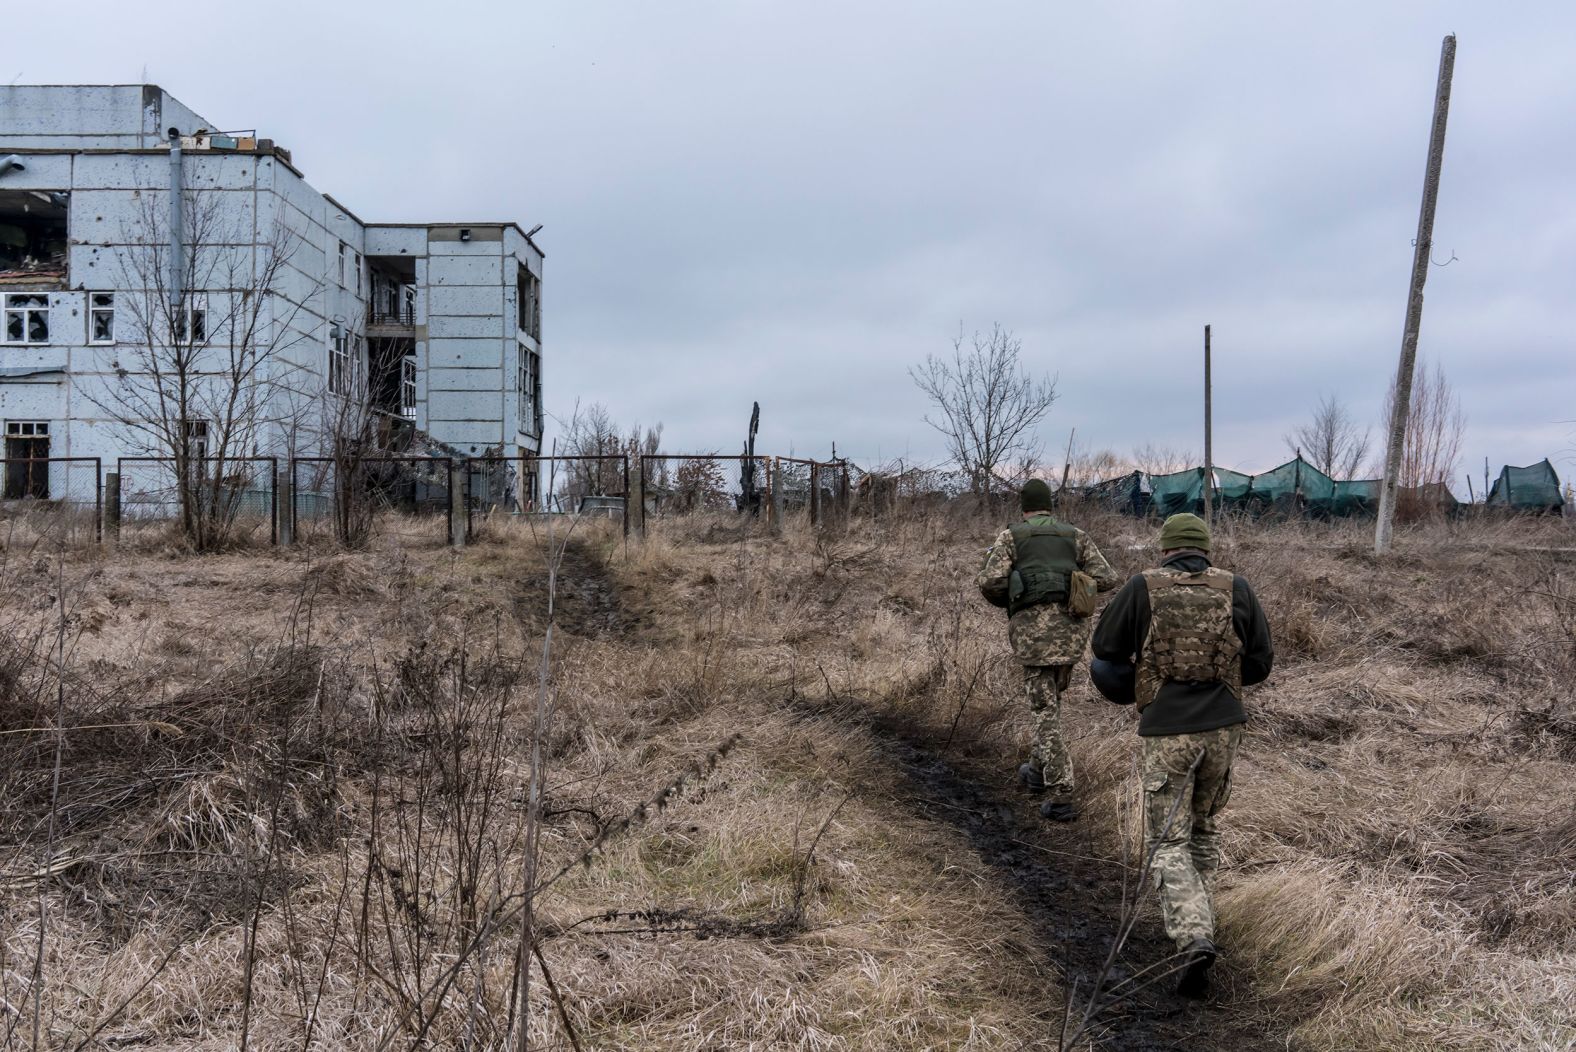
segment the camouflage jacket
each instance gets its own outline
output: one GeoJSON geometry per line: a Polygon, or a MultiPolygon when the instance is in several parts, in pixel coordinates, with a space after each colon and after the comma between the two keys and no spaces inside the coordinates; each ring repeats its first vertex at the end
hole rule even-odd
{"type": "MultiPolygon", "coordinates": [[[[1082,661],[1095,618],[1073,618],[1061,605],[1047,604],[1022,610],[1010,618],[1008,628],[1009,641],[1016,659],[1023,665],[1056,665],[1082,661]]],[[[997,536],[976,579],[976,584],[988,601],[1005,603],[1015,556],[1014,542],[1010,529],[1003,529],[997,536]]],[[[1092,540],[1082,530],[1078,530],[1076,542],[1078,567],[1094,579],[1100,592],[1107,592],[1119,583],[1117,576],[1092,540]]]]}

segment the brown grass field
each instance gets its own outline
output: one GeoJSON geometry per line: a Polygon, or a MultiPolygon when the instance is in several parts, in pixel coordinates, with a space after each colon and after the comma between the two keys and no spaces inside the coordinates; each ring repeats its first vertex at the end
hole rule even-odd
{"type": "MultiPolygon", "coordinates": [[[[817,533],[791,523],[780,537],[728,517],[654,521],[650,538],[626,542],[606,523],[577,523],[559,566],[546,695],[541,680],[550,557],[545,524],[492,523],[460,554],[403,530],[360,554],[309,546],[193,557],[148,537],[120,548],[61,547],[0,523],[0,1047],[7,1049],[379,1049],[511,1047],[522,945],[532,942],[527,1005],[532,1049],[1058,1049],[1065,1008],[1076,1022],[1138,877],[1132,713],[1101,701],[1080,672],[1066,714],[1085,816],[1073,827],[1046,827],[1011,782],[1028,724],[1001,617],[971,585],[994,523],[944,509],[817,533]]],[[[1248,695],[1251,718],[1224,823],[1227,839],[1215,997],[1196,1007],[1155,986],[1106,1008],[1069,1047],[1123,1049],[1576,1049],[1576,559],[1570,526],[1553,521],[1435,525],[1403,532],[1395,556],[1375,560],[1363,525],[1233,524],[1221,530],[1216,562],[1248,575],[1266,606],[1278,648],[1275,675],[1248,695]]],[[[1152,522],[1073,515],[1124,574],[1153,563],[1152,522]]],[[[1167,952],[1148,899],[1113,974],[1131,990],[1167,952]]]]}

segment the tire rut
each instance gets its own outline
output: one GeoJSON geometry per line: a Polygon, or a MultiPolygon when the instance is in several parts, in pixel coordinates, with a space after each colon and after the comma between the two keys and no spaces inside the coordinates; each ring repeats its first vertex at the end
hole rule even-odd
{"type": "MultiPolygon", "coordinates": [[[[1040,952],[1062,969],[1069,990],[1075,983],[1074,1020],[1082,1009],[1119,928],[1123,889],[1121,864],[1100,857],[1089,836],[1089,814],[1069,826],[1052,826],[1038,817],[1037,804],[1013,788],[994,786],[956,767],[928,743],[915,737],[912,726],[882,717],[854,701],[817,705],[798,697],[790,703],[805,718],[833,719],[862,727],[880,741],[884,753],[912,790],[906,800],[918,817],[952,827],[965,836],[978,857],[1009,892],[1034,929],[1040,952]]],[[[1224,961],[1215,968],[1216,999],[1200,1003],[1176,996],[1165,981],[1100,1012],[1090,1030],[1097,1048],[1135,1052],[1217,1049],[1232,1052],[1286,1048],[1285,1036],[1264,1032],[1253,1019],[1235,1018],[1219,995],[1229,998],[1235,984],[1224,961]]],[[[1172,946],[1159,927],[1149,898],[1107,981],[1108,989],[1172,954],[1172,946]]]]}

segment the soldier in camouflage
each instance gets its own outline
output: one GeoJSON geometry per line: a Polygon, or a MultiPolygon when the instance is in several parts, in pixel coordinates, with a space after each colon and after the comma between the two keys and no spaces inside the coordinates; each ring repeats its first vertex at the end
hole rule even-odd
{"type": "Polygon", "coordinates": [[[986,600],[1009,611],[1008,636],[1014,655],[1024,669],[1026,695],[1034,727],[1030,757],[1019,769],[1019,779],[1032,794],[1050,790],[1051,797],[1041,807],[1042,816],[1057,821],[1072,821],[1079,814],[1071,799],[1075,786],[1073,769],[1060,728],[1061,695],[1070,685],[1073,666],[1082,660],[1092,625],[1088,612],[1078,617],[1068,607],[1075,573],[1086,575],[1100,593],[1115,587],[1118,577],[1084,531],[1051,517],[1051,491],[1042,480],[1030,480],[1020,492],[1022,520],[999,532],[975,581],[986,600]]]}
{"type": "Polygon", "coordinates": [[[1217,818],[1230,797],[1232,768],[1246,718],[1242,700],[1243,687],[1266,680],[1274,663],[1268,622],[1246,578],[1211,566],[1209,527],[1194,514],[1168,517],[1160,532],[1161,566],[1134,576],[1108,604],[1093,635],[1091,678],[1110,701],[1138,704],[1141,763],[1148,848],[1166,930],[1179,951],[1179,993],[1199,998],[1208,991],[1208,972],[1216,956],[1213,893],[1221,854],[1217,818]]]}

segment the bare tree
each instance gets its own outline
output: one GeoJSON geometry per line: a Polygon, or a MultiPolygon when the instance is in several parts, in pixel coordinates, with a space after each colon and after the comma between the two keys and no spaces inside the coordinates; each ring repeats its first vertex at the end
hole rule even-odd
{"type": "Polygon", "coordinates": [[[584,408],[577,402],[568,421],[563,425],[564,437],[560,455],[571,459],[566,461],[558,498],[570,510],[577,510],[583,497],[623,493],[623,461],[617,458],[626,453],[625,442],[618,425],[605,405],[595,402],[584,408]]]}
{"type": "MultiPolygon", "coordinates": [[[[1402,494],[1398,497],[1397,512],[1414,517],[1437,499],[1441,487],[1447,487],[1459,463],[1466,424],[1466,418],[1459,400],[1438,362],[1430,368],[1420,367],[1413,382],[1397,483],[1402,494]]],[[[1394,407],[1395,386],[1393,379],[1385,404],[1394,407]]],[[[1384,429],[1387,434],[1392,426],[1393,407],[1386,415],[1384,429]]]]}
{"type": "Polygon", "coordinates": [[[324,452],[329,459],[329,479],[334,491],[332,506],[335,539],[347,548],[363,548],[371,536],[372,508],[364,493],[366,458],[375,446],[376,426],[369,397],[365,370],[352,361],[348,376],[341,376],[335,385],[325,385],[321,403],[324,452]]]}
{"type": "Polygon", "coordinates": [[[1135,468],[1149,475],[1164,475],[1202,466],[1202,460],[1193,451],[1147,443],[1134,449],[1131,460],[1135,468]]]}
{"type": "Polygon", "coordinates": [[[85,387],[83,395],[144,448],[168,461],[183,534],[197,550],[210,550],[226,543],[247,490],[256,485],[256,457],[267,444],[269,427],[293,433],[306,406],[304,375],[285,359],[289,347],[307,337],[293,325],[302,307],[280,294],[296,240],[279,225],[260,242],[248,222],[243,230],[225,210],[222,194],[199,188],[184,191],[179,248],[173,247],[159,194],[144,193],[141,209],[123,232],[122,281],[115,300],[120,322],[111,382],[101,391],[85,387]]]}
{"type": "Polygon", "coordinates": [[[1130,473],[1133,469],[1133,465],[1110,449],[1096,449],[1074,448],[1067,475],[1069,486],[1075,489],[1083,488],[1130,473]]]}
{"type": "Polygon", "coordinates": [[[961,330],[949,357],[928,356],[923,364],[909,370],[909,375],[934,406],[934,412],[923,419],[946,438],[949,454],[966,478],[972,492],[988,501],[995,488],[1016,483],[1033,472],[1041,453],[1037,430],[1057,399],[1055,377],[1031,375],[1021,364],[1021,341],[997,323],[988,335],[976,332],[967,348],[961,330]]]}
{"type": "Polygon", "coordinates": [[[1289,450],[1299,454],[1316,468],[1332,479],[1347,481],[1355,478],[1369,457],[1372,429],[1360,426],[1337,396],[1330,394],[1322,397],[1310,421],[1295,428],[1283,438],[1289,450]]]}

